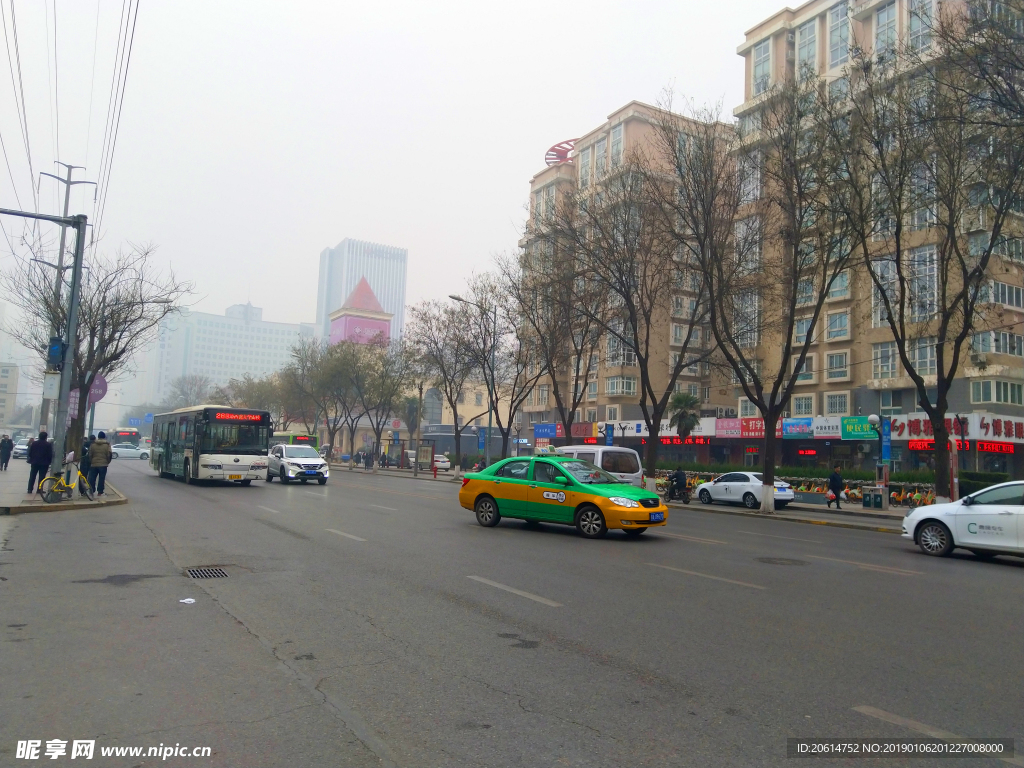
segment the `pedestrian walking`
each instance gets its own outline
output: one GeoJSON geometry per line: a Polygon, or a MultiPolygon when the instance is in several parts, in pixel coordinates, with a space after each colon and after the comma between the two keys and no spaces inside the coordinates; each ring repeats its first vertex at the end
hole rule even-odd
{"type": "Polygon", "coordinates": [[[835,501],[837,510],[841,509],[840,504],[841,495],[843,488],[843,480],[840,473],[840,464],[834,464],[834,472],[829,476],[828,485],[830,496],[827,501],[827,507],[830,508],[833,500],[835,501]],[[834,494],[834,499],[830,497],[834,494]]]}
{"type": "MultiPolygon", "coordinates": [[[[83,476],[88,481],[91,466],[89,456],[89,449],[96,438],[95,435],[89,435],[83,442],[81,452],[81,460],[79,463],[79,470],[83,476]]],[[[79,484],[79,494],[85,496],[85,489],[83,485],[79,484]]],[[[92,487],[90,482],[90,488],[92,487]]]]}
{"type": "Polygon", "coordinates": [[[466,471],[468,465],[469,467],[467,454],[463,453],[460,466],[462,471],[466,471]]]}
{"type": "Polygon", "coordinates": [[[364,461],[365,471],[372,471],[372,455],[368,450],[364,457],[364,461]]]}
{"type": "Polygon", "coordinates": [[[105,479],[112,456],[111,446],[106,439],[105,432],[100,431],[96,440],[92,442],[89,449],[88,458],[90,465],[90,470],[88,479],[90,487],[96,492],[97,496],[105,496],[105,479]]]}
{"type": "Polygon", "coordinates": [[[14,447],[14,443],[9,436],[5,434],[0,441],[0,471],[6,471],[14,447]]]}
{"type": "Polygon", "coordinates": [[[27,491],[30,494],[37,492],[39,485],[46,476],[53,458],[53,448],[48,439],[48,433],[42,430],[36,440],[31,443],[28,451],[27,460],[31,468],[27,491]]]}

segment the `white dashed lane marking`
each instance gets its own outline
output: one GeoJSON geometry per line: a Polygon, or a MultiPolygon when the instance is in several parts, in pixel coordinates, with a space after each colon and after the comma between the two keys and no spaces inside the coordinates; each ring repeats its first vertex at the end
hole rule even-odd
{"type": "Polygon", "coordinates": [[[473,580],[535,601],[553,607],[562,607],[562,604],[534,594],[527,592],[481,577],[472,575],[466,577],[473,580]]]}
{"type": "Polygon", "coordinates": [[[790,537],[767,534],[745,531],[738,531],[738,532],[750,535],[755,535],[774,538],[797,541],[811,543],[821,543],[821,541],[790,537]]]}
{"type": "Polygon", "coordinates": [[[260,505],[258,508],[269,512],[275,514],[279,514],[281,513],[277,510],[273,509],[260,505]]]}
{"type": "Polygon", "coordinates": [[[853,565],[865,570],[908,576],[913,575],[923,575],[921,572],[874,564],[828,557],[811,555],[807,555],[807,557],[853,565]]]}
{"type": "Polygon", "coordinates": [[[694,576],[733,584],[761,590],[767,589],[767,587],[707,574],[660,564],[650,563],[646,563],[647,565],[694,576]]]}
{"type": "Polygon", "coordinates": [[[367,540],[359,537],[339,530],[333,529],[324,529],[337,535],[361,542],[366,542],[367,540]]]}

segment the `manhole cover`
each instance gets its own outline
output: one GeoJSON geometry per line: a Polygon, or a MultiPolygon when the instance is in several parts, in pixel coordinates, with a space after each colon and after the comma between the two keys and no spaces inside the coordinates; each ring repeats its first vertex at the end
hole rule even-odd
{"type": "Polygon", "coordinates": [[[763,557],[761,558],[756,558],[756,561],[767,564],[794,566],[804,566],[810,563],[801,560],[784,558],[763,557]]]}
{"type": "Polygon", "coordinates": [[[223,578],[227,578],[228,574],[221,568],[217,567],[208,568],[204,567],[198,568],[187,568],[186,572],[188,576],[194,579],[223,578]]]}

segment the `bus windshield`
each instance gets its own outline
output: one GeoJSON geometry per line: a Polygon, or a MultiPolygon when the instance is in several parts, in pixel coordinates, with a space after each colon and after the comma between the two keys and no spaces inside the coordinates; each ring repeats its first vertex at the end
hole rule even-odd
{"type": "Polygon", "coordinates": [[[203,424],[200,445],[200,453],[254,454],[261,455],[266,453],[268,442],[268,427],[252,424],[218,424],[203,424]]]}

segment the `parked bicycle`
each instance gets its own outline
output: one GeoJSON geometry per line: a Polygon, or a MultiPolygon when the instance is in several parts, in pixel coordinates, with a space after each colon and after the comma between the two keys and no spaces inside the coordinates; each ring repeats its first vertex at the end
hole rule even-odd
{"type": "Polygon", "coordinates": [[[39,483],[39,490],[45,502],[50,503],[57,503],[63,498],[72,498],[75,489],[81,482],[84,495],[91,501],[93,500],[93,492],[86,477],[81,471],[78,462],[70,462],[65,465],[65,469],[60,476],[48,476],[39,483]],[[72,482],[69,484],[64,478],[70,474],[68,468],[73,468],[72,482]]]}

